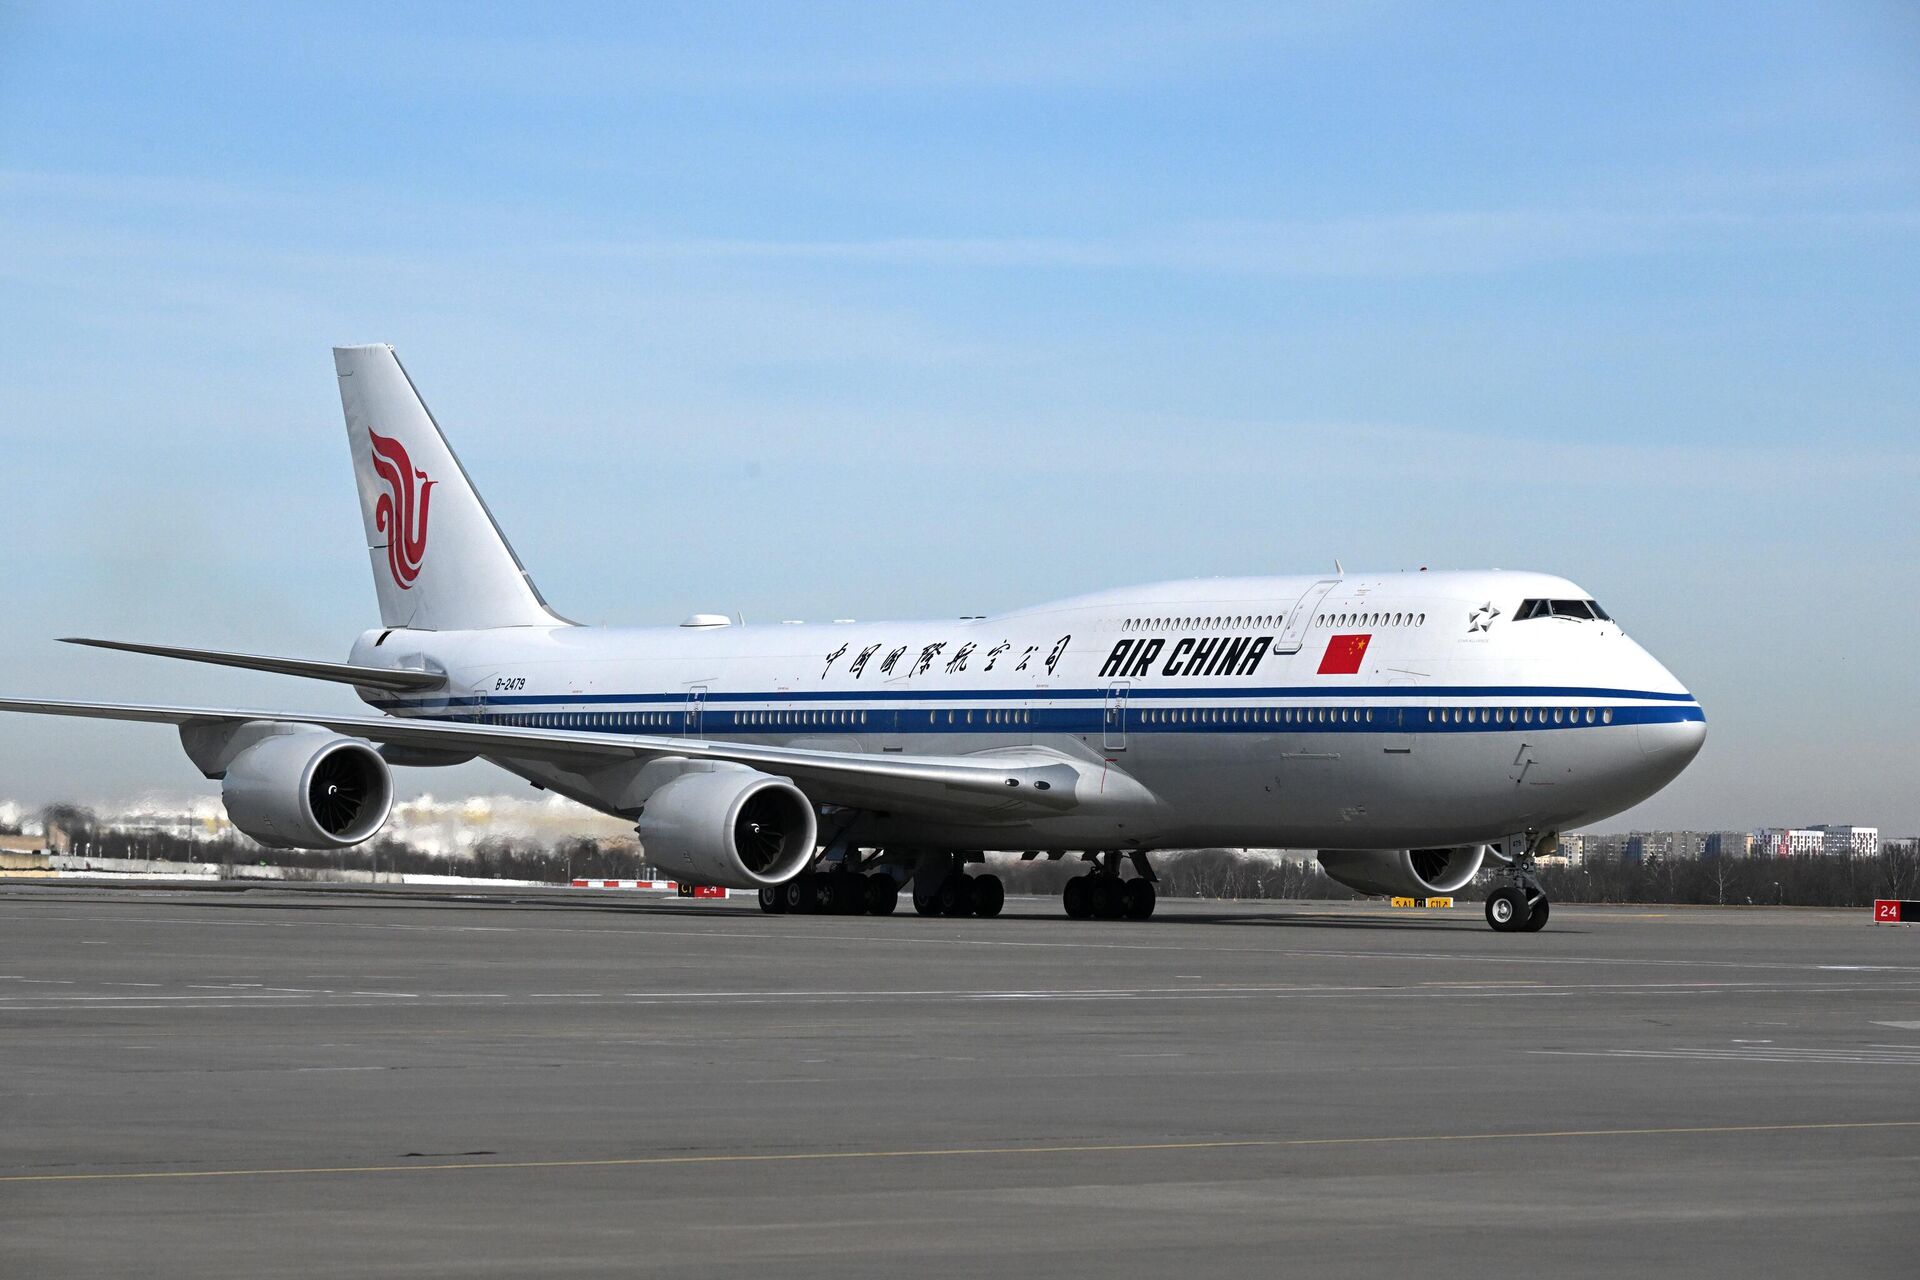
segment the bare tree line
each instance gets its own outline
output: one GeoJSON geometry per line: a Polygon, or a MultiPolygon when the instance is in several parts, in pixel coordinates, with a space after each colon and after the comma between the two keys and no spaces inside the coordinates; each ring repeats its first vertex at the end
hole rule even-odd
{"type": "Polygon", "coordinates": [[[1650,858],[1643,862],[1591,856],[1580,866],[1544,868],[1541,877],[1551,899],[1569,902],[1865,907],[1876,898],[1920,898],[1920,841],[1887,842],[1878,855],[1863,857],[1809,855],[1780,858],[1650,858]]]}
{"type": "MultiPolygon", "coordinates": [[[[520,837],[488,837],[460,855],[430,853],[388,836],[337,851],[269,850],[235,834],[208,841],[174,833],[104,828],[91,811],[72,805],[53,805],[40,814],[49,830],[58,825],[70,835],[75,851],[89,856],[227,865],[266,865],[314,871],[344,870],[457,875],[554,883],[576,878],[637,878],[647,870],[643,851],[635,840],[569,839],[551,845],[520,837]]],[[[1540,875],[1551,899],[1571,903],[1639,903],[1863,907],[1877,898],[1920,899],[1920,841],[1897,841],[1870,858],[1811,855],[1782,858],[1651,858],[1641,861],[1594,855],[1578,866],[1544,866],[1540,875]]],[[[1326,875],[1312,859],[1226,849],[1159,851],[1152,859],[1163,897],[1212,899],[1352,900],[1358,896],[1326,875]]],[[[1077,858],[1025,861],[995,854],[989,864],[1012,894],[1055,895],[1087,866],[1077,858]]],[[[1482,897],[1488,888],[1485,874],[1462,898],[1482,897]]]]}

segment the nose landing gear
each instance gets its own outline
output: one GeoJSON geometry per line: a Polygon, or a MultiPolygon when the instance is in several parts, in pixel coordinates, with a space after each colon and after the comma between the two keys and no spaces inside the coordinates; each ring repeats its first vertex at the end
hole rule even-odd
{"type": "Polygon", "coordinates": [[[1550,912],[1550,902],[1537,876],[1537,857],[1540,852],[1551,852],[1557,845],[1557,836],[1548,832],[1545,836],[1528,836],[1524,851],[1514,855],[1511,864],[1498,873],[1501,882],[1488,897],[1485,910],[1489,926],[1497,932],[1538,932],[1546,926],[1550,912]]]}

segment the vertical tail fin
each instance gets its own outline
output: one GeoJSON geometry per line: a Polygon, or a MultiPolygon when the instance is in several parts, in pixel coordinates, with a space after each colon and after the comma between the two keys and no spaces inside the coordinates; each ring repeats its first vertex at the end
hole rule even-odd
{"type": "Polygon", "coordinates": [[[438,630],[566,625],[549,610],[460,464],[389,345],[338,347],[333,352],[383,626],[438,630]]]}

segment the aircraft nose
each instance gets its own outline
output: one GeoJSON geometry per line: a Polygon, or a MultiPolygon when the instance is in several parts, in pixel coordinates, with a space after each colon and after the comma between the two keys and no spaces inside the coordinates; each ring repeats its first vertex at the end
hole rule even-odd
{"type": "Polygon", "coordinates": [[[1661,786],[1679,775],[1698,754],[1704,744],[1706,729],[1704,718],[1641,725],[1637,727],[1637,735],[1647,771],[1661,786]]]}

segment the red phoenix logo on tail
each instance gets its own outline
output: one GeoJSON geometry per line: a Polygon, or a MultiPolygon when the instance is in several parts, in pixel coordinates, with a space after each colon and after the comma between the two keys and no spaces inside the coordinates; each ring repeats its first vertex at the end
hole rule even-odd
{"type": "Polygon", "coordinates": [[[390,571],[398,588],[409,589],[420,571],[426,546],[430,494],[435,482],[413,468],[407,450],[396,440],[370,431],[373,467],[386,489],[377,500],[374,511],[376,529],[386,536],[390,571]]]}

